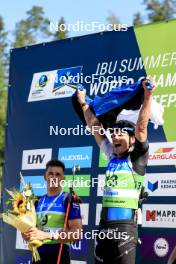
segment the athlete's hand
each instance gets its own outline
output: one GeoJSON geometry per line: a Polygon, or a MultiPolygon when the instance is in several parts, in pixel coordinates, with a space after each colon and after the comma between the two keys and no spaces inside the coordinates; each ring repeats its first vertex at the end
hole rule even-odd
{"type": "Polygon", "coordinates": [[[147,76],[146,78],[142,83],[142,85],[144,89],[144,96],[147,97],[153,95],[153,93],[156,88],[156,82],[154,80],[151,76],[147,76]],[[151,83],[151,88],[153,89],[150,90],[147,88],[146,83],[148,79],[151,83]]]}
{"type": "Polygon", "coordinates": [[[30,240],[30,237],[28,233],[21,233],[23,240],[28,241],[30,240]]]}
{"type": "Polygon", "coordinates": [[[29,231],[24,234],[27,235],[29,238],[29,240],[45,240],[50,239],[50,237],[49,233],[45,232],[44,232],[40,230],[35,227],[34,227],[30,229],[29,230],[29,231]]]}
{"type": "Polygon", "coordinates": [[[85,103],[85,98],[86,92],[85,88],[84,90],[79,90],[78,88],[77,93],[78,102],[81,103],[79,104],[85,103]]]}

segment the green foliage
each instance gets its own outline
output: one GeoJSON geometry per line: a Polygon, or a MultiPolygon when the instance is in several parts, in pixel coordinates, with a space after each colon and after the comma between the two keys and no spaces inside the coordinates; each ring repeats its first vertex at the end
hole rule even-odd
{"type": "Polygon", "coordinates": [[[139,26],[143,24],[143,22],[140,12],[136,12],[138,13],[134,14],[133,25],[135,26],[139,26]]]}
{"type": "Polygon", "coordinates": [[[146,10],[150,11],[148,15],[150,22],[156,22],[170,19],[174,18],[174,16],[176,13],[176,2],[173,0],[161,0],[163,1],[155,0],[144,0],[144,4],[146,5],[146,10]]]}
{"type": "Polygon", "coordinates": [[[120,21],[118,17],[112,12],[110,12],[109,17],[108,15],[107,20],[108,24],[112,24],[112,29],[114,29],[118,30],[118,29],[120,26],[120,21]]]}
{"type": "MultiPolygon", "coordinates": [[[[35,44],[44,40],[44,39],[51,40],[62,39],[67,38],[68,32],[60,31],[53,33],[50,32],[49,27],[50,23],[49,19],[45,17],[45,14],[43,8],[39,6],[33,6],[30,10],[26,12],[26,19],[22,19],[16,23],[14,33],[14,40],[13,45],[12,43],[13,48],[29,45],[35,44]]],[[[7,33],[4,28],[3,18],[0,15],[0,187],[1,189],[2,171],[3,164],[4,158],[4,138],[6,123],[7,94],[7,81],[8,75],[9,59],[6,51],[7,47],[10,48],[7,44],[7,33]]],[[[59,24],[65,24],[65,21],[63,17],[59,20],[59,24]]]]}
{"type": "MultiPolygon", "coordinates": [[[[176,1],[174,0],[144,0],[143,3],[145,6],[146,11],[148,11],[148,21],[152,23],[162,21],[171,19],[176,17],[176,1]]],[[[139,12],[134,15],[134,17],[133,22],[134,26],[138,26],[144,23],[141,17],[141,15],[139,12]]]]}
{"type": "Polygon", "coordinates": [[[5,126],[6,120],[5,122],[6,116],[7,97],[7,93],[6,86],[7,85],[5,72],[6,70],[6,62],[7,56],[6,52],[7,44],[7,33],[4,28],[4,24],[3,19],[0,15],[0,186],[1,184],[2,174],[2,170],[4,154],[4,136],[5,126]]]}
{"type": "Polygon", "coordinates": [[[25,20],[23,19],[19,21],[16,25],[15,32],[15,36],[14,47],[21,47],[23,46],[35,44],[41,40],[41,38],[45,38],[50,36],[51,32],[49,30],[49,19],[45,18],[43,8],[39,6],[33,6],[31,10],[27,11],[27,17],[25,20]]]}
{"type": "Polygon", "coordinates": [[[64,17],[61,17],[59,21],[58,22],[58,31],[55,32],[53,38],[53,40],[59,40],[64,39],[68,37],[68,31],[63,29],[66,29],[62,26],[60,25],[66,25],[66,23],[64,17]]]}

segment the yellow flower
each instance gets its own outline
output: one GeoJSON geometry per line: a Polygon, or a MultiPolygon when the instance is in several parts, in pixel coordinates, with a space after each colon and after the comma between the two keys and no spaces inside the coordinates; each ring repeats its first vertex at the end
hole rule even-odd
{"type": "Polygon", "coordinates": [[[20,194],[16,196],[16,198],[13,203],[13,208],[15,212],[21,215],[21,214],[25,214],[26,213],[26,209],[27,203],[25,197],[21,194],[20,194]]]}

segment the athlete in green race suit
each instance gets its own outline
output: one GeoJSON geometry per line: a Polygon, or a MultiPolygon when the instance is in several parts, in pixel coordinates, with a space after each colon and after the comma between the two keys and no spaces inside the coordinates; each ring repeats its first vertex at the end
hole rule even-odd
{"type": "Polygon", "coordinates": [[[32,228],[27,232],[21,235],[26,241],[30,240],[42,240],[44,244],[40,247],[38,249],[41,260],[35,263],[38,264],[57,264],[58,255],[60,247],[60,243],[64,244],[63,246],[60,264],[70,264],[70,243],[75,241],[80,240],[81,236],[82,223],[80,211],[80,206],[75,201],[71,202],[68,218],[67,227],[63,232],[66,209],[67,210],[69,194],[62,191],[61,185],[61,181],[65,179],[64,173],[65,167],[61,161],[57,160],[50,160],[46,165],[46,171],[44,177],[47,183],[47,194],[41,197],[36,207],[37,219],[37,228],[32,228]],[[52,184],[51,179],[56,181],[56,185],[52,184]]]}
{"type": "Polygon", "coordinates": [[[144,90],[144,101],[140,111],[136,126],[130,122],[125,120],[122,120],[114,124],[111,129],[111,134],[112,144],[107,137],[100,132],[101,125],[86,103],[85,100],[85,90],[77,92],[78,100],[82,108],[87,125],[91,128],[96,141],[100,148],[106,155],[109,161],[106,172],[105,184],[103,196],[103,200],[101,216],[99,227],[100,232],[109,230],[113,230],[116,235],[112,240],[107,237],[103,240],[98,238],[96,242],[95,255],[95,263],[98,264],[134,264],[135,260],[137,240],[137,231],[136,214],[138,207],[139,197],[143,183],[146,164],[147,166],[148,154],[147,129],[151,108],[152,97],[155,86],[155,82],[151,79],[152,90],[148,90],[146,86],[146,80],[142,82],[144,90]]]}

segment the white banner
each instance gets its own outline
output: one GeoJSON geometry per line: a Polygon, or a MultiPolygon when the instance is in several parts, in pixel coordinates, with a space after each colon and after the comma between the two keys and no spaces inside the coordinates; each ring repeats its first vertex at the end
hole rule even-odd
{"type": "Polygon", "coordinates": [[[144,204],[142,207],[142,218],[143,218],[142,222],[142,226],[145,227],[149,227],[154,228],[152,227],[161,228],[176,228],[176,205],[174,204],[144,204]]]}
{"type": "Polygon", "coordinates": [[[153,173],[149,174],[146,174],[144,185],[146,189],[149,194],[149,196],[176,196],[176,173],[153,173]]]}
{"type": "Polygon", "coordinates": [[[149,146],[149,154],[148,165],[176,165],[176,142],[160,142],[158,143],[150,143],[149,146]]]}
{"type": "Polygon", "coordinates": [[[52,153],[52,149],[34,149],[30,150],[23,150],[22,163],[22,170],[39,169],[45,169],[46,165],[46,164],[50,159],[51,161],[52,153]]]}

